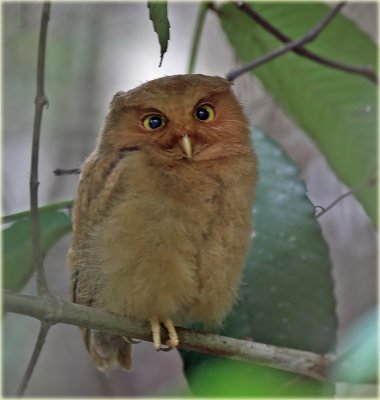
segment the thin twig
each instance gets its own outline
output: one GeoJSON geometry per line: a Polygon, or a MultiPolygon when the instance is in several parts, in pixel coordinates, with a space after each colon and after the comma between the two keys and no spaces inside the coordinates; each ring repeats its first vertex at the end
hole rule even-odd
{"type": "Polygon", "coordinates": [[[254,60],[248,63],[237,69],[232,71],[227,74],[226,79],[232,81],[241,75],[270,61],[296,48],[302,47],[304,45],[314,40],[327,26],[338,13],[345,4],[345,2],[340,2],[333,8],[329,12],[318,24],[305,35],[301,38],[297,40],[288,43],[284,46],[254,60]]]}
{"type": "MultiPolygon", "coordinates": [[[[361,75],[376,84],[378,84],[378,78],[376,72],[370,68],[363,66],[350,65],[326,58],[315,53],[303,47],[298,47],[291,50],[300,56],[304,57],[331,68],[353,74],[361,75]]],[[[244,2],[238,2],[234,5],[246,14],[261,26],[268,32],[284,43],[288,43],[293,40],[279,30],[248,5],[244,2]]]]}
{"type": "Polygon", "coordinates": [[[72,174],[80,174],[81,171],[80,168],[66,169],[60,169],[58,168],[54,170],[53,173],[57,176],[72,174]]]}
{"type": "MultiPolygon", "coordinates": [[[[226,337],[208,333],[203,333],[177,327],[181,348],[199,352],[247,362],[253,362],[263,365],[307,376],[319,380],[328,380],[328,369],[335,358],[331,355],[323,355],[305,351],[269,345],[226,337]]],[[[91,307],[87,307],[77,304],[69,303],[57,297],[50,296],[43,298],[34,296],[15,294],[5,291],[4,302],[5,311],[28,315],[53,325],[57,323],[65,323],[108,332],[119,335],[148,341],[152,341],[151,332],[148,326],[137,326],[121,316],[91,307]]]]}
{"type": "Polygon", "coordinates": [[[359,191],[371,186],[374,186],[377,182],[377,178],[372,178],[367,182],[365,182],[358,185],[352,189],[345,193],[337,197],[331,204],[326,207],[321,207],[322,211],[316,215],[316,218],[319,218],[331,209],[343,199],[356,193],[359,191]]]}
{"type": "Polygon", "coordinates": [[[202,1],[199,6],[199,10],[197,20],[193,41],[189,65],[188,69],[188,73],[191,74],[194,72],[194,69],[198,51],[201,37],[206,17],[207,12],[209,9],[210,3],[202,1]]]}
{"type": "Polygon", "coordinates": [[[43,108],[48,105],[48,101],[45,95],[44,88],[45,59],[47,32],[48,23],[50,15],[50,2],[44,2],[42,7],[40,31],[38,46],[37,75],[37,88],[35,102],[35,111],[33,131],[32,153],[31,160],[30,187],[30,204],[32,227],[34,259],[35,269],[37,273],[37,285],[39,296],[48,293],[48,289],[44,272],[40,242],[40,230],[38,206],[38,185],[39,187],[38,176],[39,146],[43,108]]]}
{"type": "Polygon", "coordinates": [[[41,325],[39,334],[30,360],[24,375],[17,391],[17,397],[22,397],[23,396],[35,367],[40,355],[42,349],[45,342],[46,337],[51,326],[51,325],[45,322],[41,322],[41,325]]]}
{"type": "MultiPolygon", "coordinates": [[[[321,212],[325,210],[324,207],[318,205],[314,205],[315,210],[316,212],[318,208],[319,210],[320,208],[321,212]]],[[[316,215],[317,217],[317,214],[316,215]]]]}

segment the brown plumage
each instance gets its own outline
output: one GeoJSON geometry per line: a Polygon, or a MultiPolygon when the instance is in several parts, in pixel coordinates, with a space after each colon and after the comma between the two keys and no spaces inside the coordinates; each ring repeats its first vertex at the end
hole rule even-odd
{"type": "MultiPolygon", "coordinates": [[[[166,343],[170,348],[179,345],[174,326],[197,320],[211,326],[220,324],[231,308],[235,300],[251,230],[252,206],[257,175],[256,159],[251,146],[247,120],[240,105],[231,91],[231,84],[223,78],[198,75],[176,75],[150,81],[128,92],[119,92],[114,97],[96,148],[84,163],[73,211],[73,237],[68,259],[72,274],[71,292],[72,302],[102,308],[127,317],[133,321],[150,323],[156,350],[161,346],[160,323],[168,330],[170,340],[166,343]]],[[[103,371],[118,364],[127,369],[131,367],[130,345],[127,339],[105,333],[82,329],[85,343],[97,367],[103,371]]]]}

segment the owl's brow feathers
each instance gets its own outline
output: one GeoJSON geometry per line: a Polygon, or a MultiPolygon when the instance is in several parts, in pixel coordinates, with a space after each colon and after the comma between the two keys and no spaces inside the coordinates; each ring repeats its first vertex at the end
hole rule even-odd
{"type": "Polygon", "coordinates": [[[160,78],[154,81],[155,82],[150,81],[126,92],[120,91],[115,94],[110,105],[112,110],[119,111],[126,106],[131,107],[136,106],[140,107],[145,105],[157,97],[161,98],[169,93],[174,94],[182,95],[189,90],[192,96],[197,97],[197,92],[203,95],[205,91],[210,95],[226,92],[230,89],[233,83],[220,77],[214,77],[212,78],[197,74],[190,77],[186,77],[183,75],[172,76],[170,81],[168,83],[167,77],[160,78]],[[144,99],[143,104],[141,102],[142,98],[144,99]]]}

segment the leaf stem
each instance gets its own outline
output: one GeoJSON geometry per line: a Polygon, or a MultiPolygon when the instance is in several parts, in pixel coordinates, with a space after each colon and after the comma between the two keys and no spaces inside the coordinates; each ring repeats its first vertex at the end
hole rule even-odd
{"type": "Polygon", "coordinates": [[[194,33],[191,54],[188,69],[188,74],[193,74],[196,61],[198,53],[200,41],[208,9],[209,9],[210,3],[205,1],[201,1],[199,8],[196,25],[194,33]]]}

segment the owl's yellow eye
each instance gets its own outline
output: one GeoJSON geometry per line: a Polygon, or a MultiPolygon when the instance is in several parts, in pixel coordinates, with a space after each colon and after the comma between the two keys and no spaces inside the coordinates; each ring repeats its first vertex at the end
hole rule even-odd
{"type": "Polygon", "coordinates": [[[143,119],[143,125],[146,129],[153,130],[159,128],[165,125],[165,122],[163,118],[159,115],[149,115],[143,119]]]}
{"type": "Polygon", "coordinates": [[[215,117],[215,112],[213,108],[211,106],[207,105],[200,105],[195,111],[195,118],[200,121],[206,122],[207,121],[212,121],[215,117]]]}

